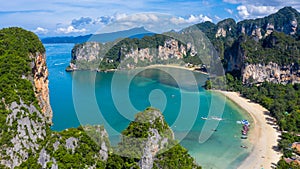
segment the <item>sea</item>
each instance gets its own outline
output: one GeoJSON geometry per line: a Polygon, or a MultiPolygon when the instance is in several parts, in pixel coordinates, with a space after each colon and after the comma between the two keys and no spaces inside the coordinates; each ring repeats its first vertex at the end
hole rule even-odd
{"type": "Polygon", "coordinates": [[[104,72],[86,71],[66,72],[65,69],[68,66],[71,59],[71,50],[75,44],[45,44],[49,77],[50,102],[53,112],[53,124],[51,129],[55,131],[60,131],[69,128],[75,128],[81,125],[104,125],[108,133],[112,145],[116,145],[120,139],[120,134],[134,118],[136,113],[142,111],[148,107],[154,107],[161,110],[167,122],[174,132],[176,139],[187,149],[189,153],[196,161],[200,165],[205,169],[226,169],[237,168],[242,161],[248,156],[253,146],[246,140],[240,139],[242,126],[236,122],[245,119],[251,120],[250,116],[234,103],[226,99],[223,95],[213,92],[204,90],[202,87],[207,79],[207,75],[176,68],[143,68],[130,71],[104,72]],[[247,149],[240,147],[243,145],[247,146],[247,149]]]}

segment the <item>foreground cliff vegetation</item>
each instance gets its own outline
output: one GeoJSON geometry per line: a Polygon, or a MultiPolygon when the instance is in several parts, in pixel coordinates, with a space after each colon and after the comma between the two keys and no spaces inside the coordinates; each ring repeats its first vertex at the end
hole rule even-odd
{"type": "Polygon", "coordinates": [[[201,168],[196,165],[194,160],[183,147],[178,144],[174,139],[173,133],[159,111],[150,107],[144,112],[137,114],[137,119],[129,124],[127,129],[123,131],[123,139],[115,149],[110,144],[107,133],[103,126],[86,126],[69,129],[59,132],[50,131],[50,123],[46,118],[45,112],[43,112],[38,95],[37,87],[35,82],[43,75],[45,81],[49,80],[45,63],[40,63],[39,57],[44,59],[45,49],[35,34],[20,28],[5,28],[0,31],[0,143],[0,168],[26,168],[30,169],[51,168],[109,168],[113,169],[118,168],[143,168],[147,167],[160,168],[201,168]],[[134,136],[140,138],[139,145],[133,144],[130,138],[134,138],[134,136]]]}

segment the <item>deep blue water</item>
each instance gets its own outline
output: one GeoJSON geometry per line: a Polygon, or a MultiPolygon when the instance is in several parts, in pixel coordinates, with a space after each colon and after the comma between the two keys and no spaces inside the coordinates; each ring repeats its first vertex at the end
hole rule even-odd
{"type": "Polygon", "coordinates": [[[61,130],[72,127],[77,127],[81,124],[103,124],[109,133],[111,142],[115,145],[119,140],[119,133],[125,129],[136,113],[143,110],[147,107],[152,106],[162,110],[166,120],[173,130],[177,139],[180,140],[182,145],[188,149],[190,154],[205,168],[235,168],[247,155],[249,150],[241,149],[240,145],[249,144],[239,139],[241,126],[236,123],[237,120],[247,118],[237,106],[220,95],[205,91],[199,86],[203,85],[206,79],[206,75],[191,72],[181,69],[168,68],[160,69],[137,70],[128,72],[108,73],[99,73],[87,71],[69,72],[65,72],[65,69],[68,65],[72,54],[70,54],[73,44],[46,44],[47,58],[47,63],[49,70],[49,78],[50,100],[53,111],[53,123],[52,130],[61,130]],[[223,117],[221,121],[212,119],[204,120],[200,118],[219,116],[223,117]],[[191,80],[190,76],[195,77],[195,81],[191,80]]]}

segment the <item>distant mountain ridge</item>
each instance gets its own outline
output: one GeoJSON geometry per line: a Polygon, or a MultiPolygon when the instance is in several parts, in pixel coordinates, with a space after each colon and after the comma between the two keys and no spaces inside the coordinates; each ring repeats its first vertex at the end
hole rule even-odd
{"type": "Polygon", "coordinates": [[[113,41],[119,38],[126,38],[130,37],[141,38],[145,36],[146,35],[151,35],[155,34],[147,30],[143,27],[137,27],[139,28],[134,28],[126,30],[108,33],[96,34],[92,34],[81,36],[72,36],[56,37],[52,37],[42,38],[41,40],[44,44],[53,43],[83,43],[88,41],[92,41],[97,42],[104,43],[113,41]]]}

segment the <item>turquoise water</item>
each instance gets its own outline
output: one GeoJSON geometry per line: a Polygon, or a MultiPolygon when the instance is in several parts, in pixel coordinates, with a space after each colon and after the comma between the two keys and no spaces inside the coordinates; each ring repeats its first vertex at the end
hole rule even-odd
{"type": "Polygon", "coordinates": [[[116,144],[119,140],[119,133],[124,130],[137,112],[141,111],[150,106],[156,107],[163,111],[166,120],[173,130],[175,134],[175,136],[196,160],[199,164],[205,168],[235,168],[248,154],[250,149],[242,149],[239,145],[249,145],[239,138],[241,127],[235,121],[247,118],[237,106],[220,95],[211,93],[206,91],[200,87],[205,83],[206,76],[198,73],[192,74],[188,71],[182,69],[166,68],[162,70],[158,69],[151,69],[146,71],[140,70],[116,73],[100,73],[85,71],[68,73],[64,71],[70,60],[70,54],[73,44],[46,44],[47,58],[47,63],[49,70],[49,78],[50,100],[53,111],[53,124],[52,129],[58,131],[72,127],[77,127],[81,124],[104,124],[110,136],[111,143],[116,144]],[[221,114],[223,120],[220,121],[211,119],[204,120],[200,117],[211,117],[221,114]],[[191,75],[196,77],[195,81],[189,80],[191,75]]]}

